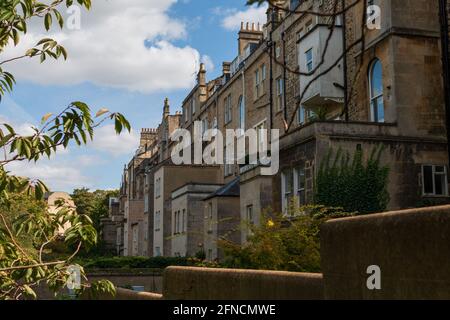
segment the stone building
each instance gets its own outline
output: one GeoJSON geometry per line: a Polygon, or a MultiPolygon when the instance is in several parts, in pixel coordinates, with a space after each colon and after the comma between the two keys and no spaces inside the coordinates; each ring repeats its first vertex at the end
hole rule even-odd
{"type": "MultiPolygon", "coordinates": [[[[62,208],[62,206],[72,212],[76,210],[75,204],[73,200],[69,194],[65,192],[48,192],[45,196],[45,200],[48,206],[48,212],[51,214],[57,214],[62,208]]],[[[58,230],[58,235],[62,236],[71,225],[67,222],[63,227],[58,230]]]]}
{"type": "MultiPolygon", "coordinates": [[[[407,5],[400,1],[344,1],[348,9],[341,15],[343,1],[324,0],[277,1],[268,8],[265,25],[243,22],[239,32],[236,58],[222,64],[222,74],[208,82],[205,65],[200,66],[195,87],[188,93],[181,106],[181,112],[171,115],[168,100],[164,103],[162,123],[153,132],[155,138],[145,143],[146,151],[135,157],[125,170],[120,201],[121,210],[126,213],[124,231],[126,254],[135,253],[150,255],[191,255],[201,243],[209,260],[222,259],[217,240],[223,236],[236,243],[245,243],[247,239],[246,223],[259,224],[261,212],[269,208],[273,211],[284,212],[293,197],[302,205],[312,203],[314,199],[314,182],[320,165],[330,150],[342,150],[351,153],[362,149],[367,157],[375,147],[384,146],[381,161],[390,168],[388,191],[390,195],[389,209],[409,208],[431,203],[449,202],[447,129],[450,101],[449,91],[448,1],[410,0],[407,5]],[[176,128],[186,129],[193,134],[195,121],[201,123],[200,129],[203,134],[211,129],[223,132],[227,129],[280,129],[280,171],[272,176],[262,175],[262,165],[236,164],[212,165],[173,165],[170,157],[174,144],[169,138],[176,128]],[[360,24],[366,20],[367,4],[380,6],[380,29],[360,24]],[[142,220],[145,240],[132,235],[142,220]],[[133,239],[138,239],[137,250],[129,250],[133,239]],[[198,220],[202,215],[204,219],[203,228],[198,220]],[[140,241],[146,249],[139,249],[140,241]],[[203,242],[197,237],[203,233],[203,242]],[[211,192],[210,185],[218,189],[211,192]]],[[[245,134],[236,138],[249,142],[245,134]]]]}
{"type": "Polygon", "coordinates": [[[100,219],[101,226],[102,230],[101,234],[101,238],[106,250],[110,252],[114,252],[118,255],[122,255],[123,247],[123,216],[120,211],[120,203],[118,198],[111,197],[109,200],[108,216],[100,219]]]}

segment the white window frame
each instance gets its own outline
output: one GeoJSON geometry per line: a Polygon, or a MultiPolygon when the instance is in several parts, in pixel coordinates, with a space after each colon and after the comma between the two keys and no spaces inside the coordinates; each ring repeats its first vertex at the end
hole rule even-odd
{"type": "Polygon", "coordinates": [[[196,111],[196,105],[195,100],[193,97],[191,100],[191,108],[192,118],[194,118],[196,111]]]}
{"type": "Polygon", "coordinates": [[[231,94],[230,94],[225,98],[224,105],[224,117],[225,125],[230,123],[232,120],[232,113],[231,98],[231,94]]]}
{"type": "Polygon", "coordinates": [[[448,173],[447,166],[445,165],[435,165],[425,164],[427,165],[422,165],[421,172],[422,196],[426,196],[441,197],[446,197],[449,195],[448,188],[448,173]],[[425,190],[425,167],[432,167],[432,177],[433,193],[426,193],[425,190]],[[445,184],[444,185],[445,187],[444,194],[436,194],[436,186],[435,184],[437,175],[443,175],[444,177],[445,184]],[[444,172],[436,172],[436,167],[442,167],[444,168],[444,172]]]}
{"type": "Polygon", "coordinates": [[[305,52],[305,67],[307,72],[312,72],[314,69],[314,52],[313,48],[311,48],[306,51],[305,52]],[[310,60],[308,57],[309,53],[311,53],[311,55],[310,60]]]}
{"type": "Polygon", "coordinates": [[[254,225],[255,223],[254,218],[254,214],[253,205],[247,205],[246,208],[246,216],[247,220],[250,225],[254,225]]]}
{"type": "Polygon", "coordinates": [[[284,106],[283,96],[284,92],[284,82],[282,77],[280,77],[276,79],[276,87],[277,103],[278,111],[282,110],[284,106]]]}
{"type": "Polygon", "coordinates": [[[294,179],[294,170],[291,168],[284,170],[283,171],[281,175],[281,179],[282,201],[282,205],[283,213],[285,214],[289,213],[287,211],[289,207],[289,203],[287,200],[287,195],[291,195],[291,197],[294,190],[294,182],[293,180],[291,192],[287,192],[286,187],[287,177],[290,173],[291,179],[294,179]]]}
{"type": "Polygon", "coordinates": [[[255,71],[254,75],[255,89],[255,94],[254,92],[255,99],[259,98],[260,88],[260,72],[259,68],[255,71]]]}
{"type": "Polygon", "coordinates": [[[299,125],[304,125],[306,122],[306,111],[303,105],[300,105],[298,111],[297,120],[299,125]]]}
{"type": "Polygon", "coordinates": [[[187,231],[187,214],[186,209],[183,209],[182,212],[182,233],[186,233],[187,231]]]}
{"type": "MultiPolygon", "coordinates": [[[[385,112],[384,107],[385,109],[384,100],[384,89],[382,85],[382,90],[380,94],[374,96],[373,87],[373,74],[374,68],[377,63],[379,63],[382,69],[382,64],[380,60],[378,59],[374,59],[370,65],[369,70],[368,78],[369,84],[369,96],[370,112],[371,122],[382,123],[386,122],[385,121],[385,112]],[[379,100],[380,99],[380,97],[383,104],[383,118],[381,121],[379,118],[378,113],[376,119],[375,116],[374,102],[379,100]]],[[[383,81],[383,72],[381,75],[381,81],[383,81]]],[[[378,109],[378,105],[377,103],[377,107],[378,109]]]]}
{"type": "Polygon", "coordinates": [[[161,227],[161,215],[159,210],[155,212],[155,221],[154,221],[155,223],[154,228],[156,232],[160,231],[161,227]]]}
{"type": "Polygon", "coordinates": [[[161,178],[157,178],[155,184],[155,198],[159,198],[161,195],[161,178]]]}
{"type": "Polygon", "coordinates": [[[294,188],[294,193],[295,197],[297,197],[299,206],[303,206],[307,204],[306,201],[306,171],[304,167],[301,168],[297,167],[293,170],[294,174],[294,182],[293,180],[294,188]],[[304,186],[302,187],[300,186],[299,175],[299,171],[303,171],[304,181],[304,186]],[[305,203],[302,203],[301,200],[300,194],[301,192],[305,193],[305,203]]]}
{"type": "Polygon", "coordinates": [[[245,130],[245,119],[246,121],[245,112],[246,112],[245,107],[245,100],[243,95],[242,94],[239,98],[238,104],[239,112],[239,129],[245,130]]]}

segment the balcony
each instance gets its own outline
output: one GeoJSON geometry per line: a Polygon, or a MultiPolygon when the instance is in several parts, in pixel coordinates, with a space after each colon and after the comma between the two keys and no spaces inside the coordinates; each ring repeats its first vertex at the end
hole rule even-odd
{"type": "MultiPolygon", "coordinates": [[[[299,39],[298,43],[300,72],[312,72],[312,74],[307,76],[300,76],[299,97],[313,78],[329,69],[341,56],[343,51],[342,40],[342,29],[338,25],[334,30],[329,43],[325,54],[323,63],[321,64],[322,57],[330,31],[326,25],[317,25],[304,36],[299,39]]],[[[333,69],[312,83],[306,91],[301,102],[306,108],[316,112],[321,108],[327,108],[327,111],[337,110],[342,108],[344,101],[344,92],[343,88],[344,80],[343,63],[342,59],[333,69]]]]}
{"type": "Polygon", "coordinates": [[[255,43],[249,43],[244,50],[244,51],[242,55],[236,57],[233,61],[230,66],[230,69],[231,77],[239,71],[244,65],[245,60],[258,48],[259,44],[255,43]]]}

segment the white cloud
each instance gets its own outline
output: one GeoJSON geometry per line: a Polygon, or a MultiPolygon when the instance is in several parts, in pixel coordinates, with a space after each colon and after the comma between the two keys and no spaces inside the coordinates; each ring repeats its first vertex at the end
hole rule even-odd
{"type": "Polygon", "coordinates": [[[239,30],[242,22],[246,23],[248,22],[262,25],[266,23],[267,19],[266,17],[267,5],[261,5],[260,7],[254,6],[249,7],[245,10],[240,11],[234,10],[231,13],[228,9],[225,17],[222,21],[222,25],[225,29],[230,30],[239,30]]]}
{"type": "Polygon", "coordinates": [[[136,132],[132,130],[131,133],[124,132],[120,135],[115,134],[114,125],[106,125],[102,127],[97,129],[96,129],[93,142],[88,145],[97,150],[105,152],[111,155],[116,156],[131,154],[135,152],[139,145],[139,141],[140,137],[136,132]]]}
{"type": "Polygon", "coordinates": [[[88,187],[92,185],[92,179],[83,174],[81,168],[62,161],[53,161],[43,160],[37,163],[21,162],[14,162],[7,165],[6,169],[15,175],[20,176],[27,177],[31,179],[40,179],[53,191],[71,190],[78,187],[88,187]]]}
{"type": "Polygon", "coordinates": [[[51,36],[65,46],[69,53],[68,61],[47,61],[43,66],[35,59],[27,59],[19,63],[13,63],[6,65],[20,79],[46,85],[60,84],[71,85],[86,82],[91,82],[98,85],[148,93],[157,91],[184,88],[191,86],[194,80],[195,68],[199,63],[201,56],[197,50],[188,46],[176,46],[173,41],[185,39],[187,32],[185,23],[169,16],[168,11],[177,0],[130,0],[125,2],[121,0],[96,0],[90,12],[82,11],[81,22],[81,30],[69,30],[55,31],[50,35],[42,33],[43,28],[41,20],[33,22],[27,35],[23,37],[21,44],[15,48],[8,48],[2,55],[2,60],[22,54],[43,37],[51,36]]]}

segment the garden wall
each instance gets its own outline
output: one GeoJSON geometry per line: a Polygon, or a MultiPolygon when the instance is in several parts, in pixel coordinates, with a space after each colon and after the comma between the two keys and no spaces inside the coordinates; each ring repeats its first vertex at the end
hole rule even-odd
{"type": "Polygon", "coordinates": [[[325,299],[450,299],[450,206],[435,207],[409,210],[334,220],[328,222],[323,225],[321,233],[321,245],[322,267],[324,277],[325,299]],[[367,286],[368,277],[367,268],[373,265],[380,267],[380,280],[381,290],[369,290],[367,286]]]}
{"type": "Polygon", "coordinates": [[[319,299],[323,299],[323,283],[321,274],[311,274],[291,272],[248,270],[195,268],[191,267],[170,267],[164,270],[164,284],[163,295],[165,299],[174,300],[239,300],[243,299],[258,300],[286,300],[319,299]]]}

